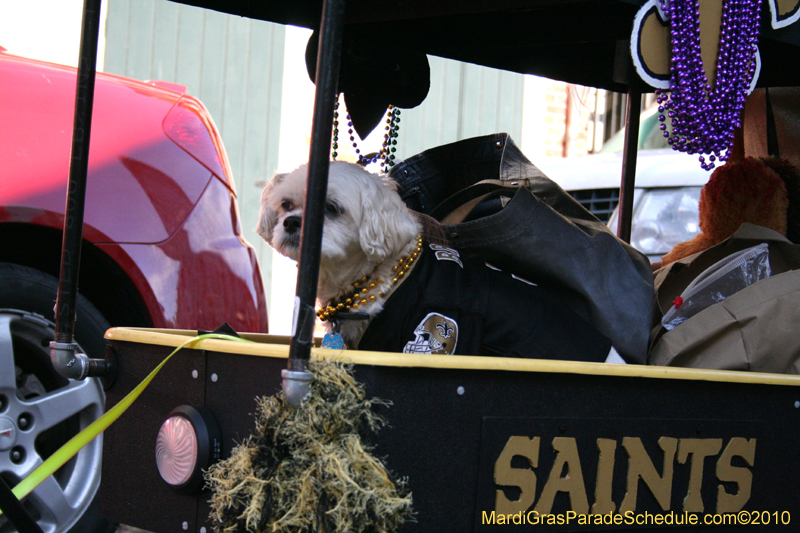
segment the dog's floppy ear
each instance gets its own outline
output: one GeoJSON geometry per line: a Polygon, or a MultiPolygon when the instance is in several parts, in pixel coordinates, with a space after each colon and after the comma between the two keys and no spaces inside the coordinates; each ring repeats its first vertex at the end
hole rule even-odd
{"type": "Polygon", "coordinates": [[[360,246],[371,262],[381,262],[387,258],[398,254],[410,240],[416,236],[417,230],[416,223],[405,205],[392,187],[393,183],[376,176],[361,193],[361,218],[359,230],[360,246]]]}
{"type": "Polygon", "coordinates": [[[261,206],[258,223],[255,230],[266,242],[270,243],[272,239],[273,231],[275,225],[277,221],[278,213],[270,207],[269,202],[272,191],[276,186],[282,182],[287,174],[276,174],[266,185],[262,191],[261,198],[261,206]]]}

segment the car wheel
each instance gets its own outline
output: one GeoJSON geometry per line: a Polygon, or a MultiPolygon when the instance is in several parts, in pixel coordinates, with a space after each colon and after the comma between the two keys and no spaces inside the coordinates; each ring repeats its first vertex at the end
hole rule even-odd
{"type": "MultiPolygon", "coordinates": [[[[54,370],[49,357],[49,344],[54,338],[54,306],[58,281],[53,277],[28,267],[0,262],[0,473],[10,487],[23,479],[66,442],[104,413],[105,397],[102,384],[97,378],[80,381],[67,380],[54,370]]],[[[102,434],[85,447],[57,472],[46,480],[23,501],[25,507],[45,533],[65,532],[107,532],[112,525],[97,516],[91,508],[100,483],[102,444],[102,434]]],[[[89,301],[80,295],[77,302],[76,341],[90,357],[103,357],[104,345],[103,335],[109,324],[89,301]]],[[[4,517],[0,516],[0,533],[15,531],[4,517]]]]}

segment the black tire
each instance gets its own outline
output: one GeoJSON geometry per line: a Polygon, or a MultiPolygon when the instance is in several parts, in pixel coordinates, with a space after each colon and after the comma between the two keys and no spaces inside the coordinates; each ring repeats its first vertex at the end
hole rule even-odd
{"type": "MultiPolygon", "coordinates": [[[[0,308],[20,309],[40,315],[51,323],[55,322],[54,308],[57,294],[58,280],[54,277],[34,269],[10,263],[0,263],[0,308]]],[[[74,332],[75,339],[91,358],[103,358],[105,347],[104,334],[111,326],[99,311],[86,298],[79,294],[76,302],[77,316],[74,332]]]]}
{"type": "MultiPolygon", "coordinates": [[[[10,343],[13,361],[13,367],[7,355],[0,354],[0,373],[7,373],[11,368],[16,374],[16,380],[0,380],[0,415],[13,422],[18,411],[55,392],[80,394],[82,400],[90,398],[88,408],[74,414],[65,409],[64,419],[41,420],[39,427],[54,426],[36,435],[36,426],[26,432],[18,422],[16,430],[21,442],[27,432],[29,447],[18,445],[23,451],[23,457],[33,455],[44,460],[71,437],[102,414],[105,402],[102,383],[95,379],[89,379],[85,389],[71,389],[78,384],[62,377],[53,368],[49,358],[49,342],[54,338],[54,310],[58,281],[52,276],[31,268],[11,263],[0,263],[0,343],[10,343]]],[[[114,524],[98,516],[94,509],[95,488],[91,491],[69,493],[64,489],[64,497],[74,508],[67,513],[60,508],[56,511],[50,509],[33,495],[25,500],[26,507],[45,531],[62,531],[64,525],[71,523],[70,532],[107,533],[115,529],[114,524]]],[[[105,349],[104,333],[111,326],[100,312],[83,296],[79,295],[76,304],[75,340],[83,352],[93,358],[103,358],[105,349]]],[[[67,487],[72,476],[90,476],[90,486],[99,484],[99,445],[92,450],[88,447],[79,453],[90,453],[91,459],[73,460],[57,473],[54,482],[67,487]]],[[[16,463],[8,450],[0,453],[0,474],[11,484],[17,484],[21,471],[27,471],[27,463],[16,463]]],[[[0,529],[4,530],[2,524],[6,520],[0,517],[0,529]]]]}

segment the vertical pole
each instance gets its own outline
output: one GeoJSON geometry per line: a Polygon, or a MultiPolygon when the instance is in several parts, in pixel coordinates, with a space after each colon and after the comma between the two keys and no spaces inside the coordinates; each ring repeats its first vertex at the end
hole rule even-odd
{"type": "Polygon", "coordinates": [[[617,232],[617,237],[630,244],[635,179],[637,158],[642,94],[637,73],[632,72],[629,79],[628,91],[626,107],[626,124],[624,148],[622,164],[622,171],[617,232]]]}
{"type": "Polygon", "coordinates": [[[75,106],[68,190],[66,202],[60,273],[56,306],[56,325],[55,342],[67,344],[72,343],[73,339],[83,226],[92,111],[95,82],[96,64],[101,0],[85,0],[84,7],[75,106]]]}
{"type": "Polygon", "coordinates": [[[42,533],[42,531],[25,510],[21,503],[16,497],[3,478],[0,476],[0,509],[11,524],[20,533],[42,533]]]}
{"type": "Polygon", "coordinates": [[[284,392],[290,404],[297,408],[310,389],[310,375],[307,371],[314,332],[316,291],[320,265],[320,253],[322,238],[333,115],[338,82],[342,43],[345,0],[326,0],[323,5],[315,81],[316,87],[306,193],[301,234],[300,256],[294,314],[293,337],[290,346],[288,366],[282,373],[284,380],[284,392]]]}
{"type": "Polygon", "coordinates": [[[54,369],[67,378],[81,380],[90,375],[94,376],[105,375],[110,369],[104,359],[89,359],[86,355],[77,352],[77,344],[73,341],[82,239],[92,115],[95,81],[101,0],[84,0],[79,63],[77,75],[75,108],[68,189],[67,194],[58,289],[55,310],[55,340],[50,343],[50,354],[54,369]]]}

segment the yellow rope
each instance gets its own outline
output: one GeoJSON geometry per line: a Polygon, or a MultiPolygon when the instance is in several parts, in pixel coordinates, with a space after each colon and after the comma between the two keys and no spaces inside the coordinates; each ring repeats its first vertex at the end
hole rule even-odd
{"type": "Polygon", "coordinates": [[[143,381],[115,406],[66,443],[23,480],[12,489],[15,496],[21,500],[31,493],[34,489],[73,457],[85,446],[106,429],[122,415],[147,387],[164,366],[178,351],[203,339],[211,338],[244,342],[252,342],[241,338],[227,335],[210,333],[197,336],[190,339],[179,346],[162,361],[143,381]]]}

